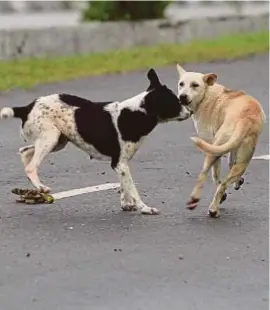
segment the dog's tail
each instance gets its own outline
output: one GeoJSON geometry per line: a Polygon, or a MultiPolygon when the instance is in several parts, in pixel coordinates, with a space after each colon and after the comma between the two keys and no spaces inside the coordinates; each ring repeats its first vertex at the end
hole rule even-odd
{"type": "Polygon", "coordinates": [[[28,114],[29,114],[33,107],[35,103],[35,101],[33,101],[33,102],[26,106],[22,107],[12,107],[14,108],[9,107],[5,107],[1,109],[0,114],[0,119],[6,119],[15,118],[26,119],[28,114]]]}
{"type": "Polygon", "coordinates": [[[227,142],[221,145],[213,145],[206,142],[202,139],[198,137],[191,137],[191,138],[194,142],[196,146],[206,153],[214,155],[221,156],[227,153],[231,150],[237,147],[241,142],[244,137],[247,133],[249,129],[249,128],[248,124],[239,123],[236,127],[234,132],[230,138],[227,142]]]}
{"type": "Polygon", "coordinates": [[[6,119],[15,117],[15,113],[14,108],[6,107],[4,107],[0,112],[0,118],[2,119],[6,119]]]}

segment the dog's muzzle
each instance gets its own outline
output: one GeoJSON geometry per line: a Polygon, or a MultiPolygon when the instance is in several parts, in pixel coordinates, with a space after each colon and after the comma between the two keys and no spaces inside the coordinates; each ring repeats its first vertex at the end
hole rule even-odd
{"type": "Polygon", "coordinates": [[[183,106],[187,106],[191,103],[188,99],[188,96],[186,94],[182,94],[179,96],[179,100],[180,102],[183,106]]]}

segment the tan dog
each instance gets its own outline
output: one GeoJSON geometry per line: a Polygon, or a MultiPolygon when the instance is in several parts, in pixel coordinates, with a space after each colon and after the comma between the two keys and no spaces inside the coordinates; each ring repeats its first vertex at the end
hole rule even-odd
{"type": "Polygon", "coordinates": [[[197,182],[191,194],[191,198],[187,204],[190,209],[196,208],[201,197],[201,191],[210,169],[212,166],[212,176],[214,183],[218,186],[216,192],[208,210],[209,215],[213,217],[219,217],[219,206],[226,198],[226,190],[233,182],[235,190],[238,190],[244,182],[243,175],[254,153],[257,142],[265,121],[265,114],[259,102],[254,98],[242,91],[234,91],[216,83],[217,75],[212,73],[206,74],[191,72],[187,72],[179,65],[176,66],[180,77],[178,85],[178,95],[182,104],[189,106],[194,113],[192,117],[198,134],[202,138],[194,137],[191,138],[200,149],[206,153],[203,169],[199,175],[197,182]],[[221,158],[225,153],[229,153],[229,173],[223,181],[220,180],[220,168],[221,158]]]}

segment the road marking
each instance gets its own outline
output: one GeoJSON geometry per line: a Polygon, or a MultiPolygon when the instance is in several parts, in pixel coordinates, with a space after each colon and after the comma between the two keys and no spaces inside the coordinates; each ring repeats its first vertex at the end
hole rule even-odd
{"type": "Polygon", "coordinates": [[[253,159],[255,159],[270,160],[270,154],[266,154],[268,155],[254,156],[253,159]]]}
{"type": "Polygon", "coordinates": [[[55,200],[71,197],[88,193],[107,190],[111,189],[115,189],[120,187],[120,183],[108,183],[104,184],[93,186],[83,188],[75,189],[70,190],[56,193],[52,194],[55,200]]]}
{"type": "MultiPolygon", "coordinates": [[[[69,190],[52,194],[55,200],[71,197],[88,193],[99,192],[97,191],[102,191],[119,188],[120,187],[120,183],[107,183],[105,184],[104,184],[93,186],[76,189],[69,190]]],[[[268,155],[254,156],[253,159],[255,159],[270,160],[270,154],[266,154],[268,155]]]]}

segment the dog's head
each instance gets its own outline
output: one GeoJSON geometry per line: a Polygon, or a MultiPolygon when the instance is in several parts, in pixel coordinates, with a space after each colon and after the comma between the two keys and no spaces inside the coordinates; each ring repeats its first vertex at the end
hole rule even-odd
{"type": "Polygon", "coordinates": [[[184,120],[188,118],[192,115],[192,111],[187,107],[181,104],[176,94],[170,89],[166,85],[162,85],[156,72],[154,69],[150,69],[147,74],[147,77],[150,83],[150,84],[147,90],[149,92],[145,98],[145,106],[149,113],[156,115],[161,122],[165,121],[174,120],[180,120],[178,121],[184,120]]]}
{"type": "Polygon", "coordinates": [[[177,66],[177,70],[179,74],[178,89],[178,97],[180,101],[183,105],[188,106],[195,113],[201,101],[202,101],[209,86],[211,86],[215,84],[217,80],[217,75],[213,73],[204,74],[195,72],[188,72],[183,69],[178,63],[177,66]]]}

